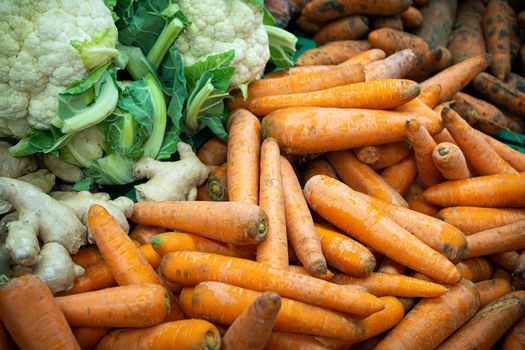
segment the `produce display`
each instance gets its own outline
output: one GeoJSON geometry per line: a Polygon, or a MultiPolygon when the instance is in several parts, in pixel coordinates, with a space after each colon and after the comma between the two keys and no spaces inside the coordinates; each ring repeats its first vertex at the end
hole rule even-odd
{"type": "Polygon", "coordinates": [[[0,0],[0,231],[0,349],[354,350],[525,349],[525,2],[517,0],[119,0],[56,1],[0,0]]]}

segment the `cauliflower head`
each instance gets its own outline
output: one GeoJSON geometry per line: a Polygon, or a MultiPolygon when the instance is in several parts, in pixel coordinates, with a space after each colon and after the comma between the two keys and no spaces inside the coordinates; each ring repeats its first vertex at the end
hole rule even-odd
{"type": "Polygon", "coordinates": [[[180,53],[187,67],[199,61],[205,60],[207,56],[221,53],[231,50],[235,50],[235,56],[232,62],[235,71],[229,87],[233,88],[256,79],[263,70],[270,57],[268,35],[263,24],[263,14],[260,9],[242,0],[204,0],[200,1],[188,0],[178,0],[181,11],[193,22],[177,38],[174,45],[180,53]]]}
{"type": "Polygon", "coordinates": [[[48,129],[56,113],[58,104],[57,95],[73,82],[84,79],[91,70],[113,60],[119,52],[115,48],[117,40],[117,31],[110,12],[102,0],[1,0],[0,5],[0,69],[0,134],[22,137],[27,136],[32,129],[48,129]]]}

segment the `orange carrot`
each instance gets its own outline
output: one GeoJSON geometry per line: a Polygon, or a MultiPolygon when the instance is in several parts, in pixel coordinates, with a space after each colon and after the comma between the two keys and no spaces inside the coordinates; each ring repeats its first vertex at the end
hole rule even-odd
{"type": "Polygon", "coordinates": [[[387,28],[399,31],[403,31],[403,23],[401,19],[400,15],[390,15],[392,16],[375,17],[373,20],[373,28],[376,29],[383,28],[387,28]]]}
{"type": "Polygon", "coordinates": [[[432,73],[440,71],[450,66],[452,62],[452,57],[450,52],[447,48],[443,47],[438,47],[434,49],[425,53],[422,60],[422,64],[418,68],[411,72],[407,77],[409,79],[420,81],[425,79],[429,77],[432,73]]]}
{"type": "Polygon", "coordinates": [[[331,22],[325,26],[313,36],[313,38],[319,46],[330,42],[341,40],[354,40],[359,39],[367,33],[369,29],[368,22],[369,24],[368,18],[360,15],[355,15],[347,17],[331,22]]]}
{"type": "Polygon", "coordinates": [[[432,153],[432,158],[433,162],[445,179],[450,180],[458,180],[473,177],[467,165],[465,157],[462,151],[457,145],[446,142],[436,145],[432,153]]]}
{"type": "Polygon", "coordinates": [[[519,322],[514,325],[507,335],[504,341],[501,350],[521,350],[525,349],[525,318],[522,318],[519,322]]]}
{"type": "Polygon", "coordinates": [[[330,222],[368,246],[395,261],[412,269],[428,275],[437,281],[450,284],[456,282],[461,278],[458,270],[443,256],[435,251],[390,219],[352,190],[339,181],[320,175],[312,178],[307,182],[304,189],[305,197],[312,208],[330,222]],[[370,225],[370,217],[374,217],[374,224],[370,225]]]}
{"type": "Polygon", "coordinates": [[[296,23],[297,27],[306,33],[312,35],[318,32],[322,29],[325,24],[325,23],[315,21],[305,16],[301,15],[297,18],[296,23]]]}
{"type": "Polygon", "coordinates": [[[409,204],[409,208],[414,211],[424,214],[428,216],[434,216],[438,213],[441,208],[432,204],[425,200],[425,198],[421,195],[417,195],[407,199],[407,203],[409,204]]]}
{"type": "Polygon", "coordinates": [[[512,88],[501,80],[485,72],[478,75],[473,81],[473,85],[478,92],[487,99],[499,106],[522,117],[525,117],[525,93],[524,93],[512,88]]]}
{"type": "Polygon", "coordinates": [[[423,22],[423,17],[421,13],[416,7],[410,6],[409,8],[400,14],[402,22],[403,22],[403,26],[410,29],[418,28],[423,22]]]}
{"type": "MultiPolygon", "coordinates": [[[[349,65],[357,63],[364,65],[368,64],[368,63],[380,60],[386,57],[386,53],[380,49],[369,49],[358,54],[339,64],[340,66],[349,65]]],[[[294,67],[297,68],[302,68],[300,67],[294,67]]],[[[293,70],[294,68],[290,69],[293,70]]]]}
{"type": "Polygon", "coordinates": [[[305,335],[294,333],[273,331],[271,334],[266,346],[265,350],[330,350],[324,346],[312,336],[305,335]]]}
{"type": "Polygon", "coordinates": [[[441,85],[437,84],[433,84],[435,85],[430,85],[423,89],[418,97],[420,101],[427,105],[428,107],[433,108],[438,104],[441,94],[441,85]]]}
{"type": "Polygon", "coordinates": [[[517,291],[508,294],[494,301],[483,308],[468,322],[462,327],[457,332],[438,347],[441,350],[469,348],[474,349],[491,349],[494,344],[501,338],[508,329],[525,315],[525,291],[517,291]]]}
{"type": "Polygon", "coordinates": [[[453,99],[458,102],[469,103],[477,113],[477,120],[474,120],[475,126],[484,132],[494,134],[505,128],[508,122],[508,118],[496,107],[486,101],[482,100],[461,92],[460,92],[453,96],[453,99]]]}
{"type": "Polygon", "coordinates": [[[109,332],[110,329],[105,327],[73,327],[72,330],[74,335],[82,350],[90,350],[94,349],[97,344],[102,337],[109,332]]]}
{"type": "Polygon", "coordinates": [[[430,299],[424,299],[417,304],[405,317],[383,340],[375,349],[379,350],[403,349],[408,350],[433,349],[471,318],[477,312],[479,305],[479,293],[474,284],[463,279],[457,284],[451,287],[448,292],[439,297],[430,299]]]}
{"type": "Polygon", "coordinates": [[[525,248],[525,220],[494,228],[476,233],[468,236],[468,251],[466,257],[475,257],[515,250],[520,250],[525,248]]]}
{"type": "Polygon", "coordinates": [[[327,266],[325,258],[322,252],[320,240],[315,231],[312,217],[307,204],[302,193],[302,190],[296,175],[290,163],[283,157],[281,157],[280,166],[281,164],[282,187],[283,185],[286,230],[290,243],[296,253],[299,260],[306,269],[314,276],[322,276],[326,274],[327,266]]]}
{"type": "Polygon", "coordinates": [[[457,6],[457,2],[449,0],[445,1],[441,0],[430,0],[426,5],[420,8],[424,20],[422,24],[414,33],[427,42],[430,48],[433,49],[439,46],[446,46],[452,31],[454,19],[456,15],[457,6]]]}
{"type": "Polygon", "coordinates": [[[174,282],[178,282],[188,285],[194,285],[206,281],[214,281],[232,284],[244,288],[248,288],[259,291],[272,290],[285,297],[342,312],[350,310],[356,315],[368,315],[383,308],[383,304],[380,300],[368,293],[364,292],[364,288],[358,287],[338,286],[316,278],[293,273],[285,269],[277,269],[252,261],[206,253],[185,251],[169,253],[164,256],[160,268],[162,275],[174,282]]]}
{"type": "Polygon", "coordinates": [[[246,202],[223,202],[183,201],[173,201],[169,202],[142,202],[135,205],[132,220],[138,223],[153,225],[157,224],[172,229],[195,233],[208,238],[224,242],[242,245],[255,244],[264,239],[267,231],[267,216],[260,207],[246,202]],[[209,215],[213,212],[217,215],[209,215]]]}
{"type": "Polygon", "coordinates": [[[376,173],[366,165],[362,163],[355,157],[351,151],[339,151],[337,152],[331,152],[326,155],[328,160],[339,176],[344,182],[354,190],[366,193],[374,197],[379,198],[395,205],[409,207],[403,197],[376,173]]]}
{"type": "Polygon", "coordinates": [[[456,265],[457,268],[460,272],[463,277],[473,282],[483,281],[488,279],[492,276],[493,272],[493,268],[491,264],[487,259],[483,258],[471,258],[462,261],[456,265]]]}
{"type": "Polygon", "coordinates": [[[404,159],[409,155],[410,151],[409,145],[406,142],[402,141],[398,142],[375,146],[367,146],[356,149],[355,152],[358,159],[362,162],[368,165],[375,170],[379,170],[393,165],[398,163],[404,159]]]}
{"type": "Polygon", "coordinates": [[[399,162],[386,168],[382,171],[381,176],[388,184],[403,196],[407,193],[410,186],[415,180],[417,176],[417,169],[415,159],[412,153],[410,156],[399,162]]]}
{"type": "Polygon", "coordinates": [[[401,265],[394,261],[388,258],[384,258],[379,266],[379,267],[376,272],[381,273],[397,274],[404,275],[407,270],[405,266],[401,265]]]}
{"type": "Polygon", "coordinates": [[[80,249],[77,254],[70,256],[74,263],[84,268],[88,268],[89,267],[97,264],[103,262],[103,258],[96,246],[90,246],[88,247],[84,247],[80,249]]]}
{"type": "Polygon", "coordinates": [[[520,254],[514,251],[510,251],[508,252],[500,253],[489,256],[489,259],[493,262],[507,271],[511,272],[515,271],[518,266],[520,254]]]}
{"type": "Polygon", "coordinates": [[[458,228],[467,235],[470,235],[482,231],[514,223],[525,219],[525,210],[517,209],[481,208],[483,207],[453,207],[443,209],[438,213],[437,217],[441,220],[445,221],[458,228]]]}
{"type": "Polygon", "coordinates": [[[216,137],[212,137],[211,139],[206,142],[201,146],[197,152],[197,156],[204,164],[209,165],[213,165],[218,166],[226,162],[227,150],[227,146],[225,142],[216,137]]]}
{"type": "Polygon", "coordinates": [[[485,6],[482,0],[467,0],[460,4],[454,25],[454,29],[448,45],[448,48],[452,54],[454,63],[460,62],[470,57],[483,54],[487,51],[484,37],[482,20],[485,6]]]}
{"type": "Polygon", "coordinates": [[[85,274],[77,278],[73,286],[70,290],[56,294],[59,295],[70,295],[88,292],[98,290],[115,286],[116,282],[111,272],[105,262],[101,262],[101,263],[91,266],[85,269],[85,274]]]}
{"type": "Polygon", "coordinates": [[[521,92],[525,92],[525,78],[522,76],[518,74],[511,72],[510,72],[505,79],[504,82],[513,89],[515,89],[521,92]]]}
{"type": "Polygon", "coordinates": [[[259,120],[247,110],[240,109],[231,113],[228,121],[229,125],[229,131],[227,157],[227,179],[228,197],[230,201],[244,201],[254,204],[258,204],[259,160],[259,156],[261,140],[261,126],[259,120]]]}
{"type": "Polygon", "coordinates": [[[498,0],[492,0],[488,2],[485,11],[483,21],[484,32],[488,51],[492,56],[491,69],[494,75],[501,79],[504,79],[511,69],[510,46],[510,41],[509,36],[510,32],[508,12],[504,1],[498,0]]]}
{"type": "Polygon", "coordinates": [[[139,247],[140,253],[144,256],[151,266],[155,269],[160,265],[161,257],[153,248],[151,243],[149,243],[139,247]]]}
{"type": "Polygon", "coordinates": [[[161,227],[149,226],[139,224],[133,229],[129,236],[132,240],[136,241],[140,244],[146,244],[150,243],[152,237],[163,232],[169,231],[166,229],[161,227]]]}
{"type": "Polygon", "coordinates": [[[329,163],[323,159],[319,158],[310,161],[306,163],[306,167],[303,172],[303,178],[304,182],[305,182],[312,177],[316,175],[323,175],[328,176],[333,178],[337,178],[337,175],[335,171],[329,163]]]}
{"type": "Polygon", "coordinates": [[[336,274],[332,280],[333,283],[347,285],[347,284],[356,285],[360,285],[366,288],[373,294],[377,296],[389,296],[412,297],[417,297],[432,298],[437,297],[447,292],[447,288],[438,284],[421,280],[416,278],[395,274],[390,274],[373,272],[369,275],[360,279],[342,274],[336,274]]]}
{"type": "Polygon", "coordinates": [[[468,101],[464,99],[458,98],[459,93],[454,96],[454,101],[447,105],[452,108],[465,120],[466,120],[469,125],[474,125],[481,121],[481,118],[473,104],[468,101]]]}
{"type": "Polygon", "coordinates": [[[209,198],[214,201],[228,201],[227,178],[227,164],[225,163],[221,165],[214,168],[211,172],[207,180],[206,184],[206,188],[209,198]]]}
{"type": "Polygon", "coordinates": [[[14,278],[0,285],[0,318],[11,336],[18,346],[23,349],[81,349],[78,344],[62,312],[54,300],[53,295],[45,283],[35,276],[29,274],[14,278]]]}
{"type": "MultiPolygon", "coordinates": [[[[310,276],[312,276],[304,266],[296,265],[291,265],[287,267],[288,270],[294,273],[299,274],[310,276]]],[[[327,270],[326,274],[323,276],[314,276],[316,277],[326,281],[330,281],[334,276],[333,272],[329,270],[327,270]]]]}
{"type": "Polygon", "coordinates": [[[368,39],[372,47],[382,49],[388,55],[394,54],[396,52],[408,48],[413,49],[416,54],[423,55],[429,51],[427,43],[418,36],[405,32],[389,28],[382,28],[373,31],[369,34],[368,39]]]}
{"type": "MultiPolygon", "coordinates": [[[[265,75],[263,79],[270,78],[279,78],[292,75],[308,74],[312,73],[323,72],[334,69],[338,67],[337,65],[315,65],[313,66],[299,66],[293,67],[287,70],[283,70],[271,72],[265,75]]],[[[347,62],[349,61],[344,61],[347,62]]]]}
{"type": "Polygon", "coordinates": [[[404,78],[410,74],[420,63],[421,59],[413,49],[404,49],[389,56],[384,59],[368,63],[364,66],[366,81],[370,81],[382,79],[393,79],[404,78]]]}
{"type": "MultiPolygon", "coordinates": [[[[499,267],[495,267],[494,272],[492,278],[495,279],[502,279],[506,281],[510,284],[512,278],[511,274],[504,269],[499,267]]],[[[496,262],[491,260],[493,257],[499,255],[497,254],[496,254],[488,258],[493,262],[496,262]]],[[[502,254],[506,254],[508,253],[504,253],[502,254]]],[[[517,252],[512,252],[515,253],[517,252]]]]}
{"type": "Polygon", "coordinates": [[[522,153],[493,138],[488,135],[485,135],[481,133],[477,133],[482,136],[485,140],[496,152],[502,158],[517,170],[521,172],[525,171],[525,154],[522,153]]]}
{"type": "Polygon", "coordinates": [[[317,48],[310,49],[303,52],[296,60],[295,65],[299,66],[312,65],[339,64],[356,55],[371,48],[369,42],[361,40],[360,41],[350,40],[340,40],[331,42],[317,48]]]}
{"type": "Polygon", "coordinates": [[[476,283],[476,286],[480,294],[480,308],[484,307],[493,301],[511,292],[512,288],[509,281],[502,279],[489,279],[491,280],[486,280],[476,283]]]}
{"type": "Polygon", "coordinates": [[[124,329],[111,331],[97,344],[97,350],[144,350],[167,349],[181,349],[216,350],[220,349],[221,341],[220,335],[216,327],[205,320],[192,319],[165,323],[152,327],[136,329],[124,329]]]}

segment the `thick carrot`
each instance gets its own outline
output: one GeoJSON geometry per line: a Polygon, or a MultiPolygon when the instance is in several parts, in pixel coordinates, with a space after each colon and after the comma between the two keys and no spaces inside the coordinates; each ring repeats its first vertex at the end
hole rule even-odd
{"type": "Polygon", "coordinates": [[[437,281],[449,284],[457,282],[460,278],[459,272],[445,257],[429,247],[389,218],[347,186],[336,180],[320,175],[310,179],[305,186],[304,192],[308,202],[313,209],[330,222],[368,246],[395,261],[412,269],[428,275],[437,281]],[[374,218],[374,224],[370,224],[370,217],[374,218]]]}
{"type": "Polygon", "coordinates": [[[398,51],[409,48],[414,50],[415,54],[422,55],[429,51],[427,43],[418,36],[405,32],[389,28],[382,28],[373,31],[368,35],[368,39],[372,47],[382,49],[387,55],[391,55],[398,51]]]}
{"type": "Polygon", "coordinates": [[[487,99],[499,106],[522,117],[525,117],[525,93],[511,87],[499,79],[489,73],[483,72],[478,75],[473,81],[473,85],[478,92],[487,99]]]}
{"type": "Polygon", "coordinates": [[[467,237],[468,243],[468,251],[465,257],[476,257],[516,250],[520,250],[525,248],[525,220],[524,220],[472,234],[467,237]]]}
{"type": "Polygon", "coordinates": [[[18,346],[23,349],[81,349],[78,344],[62,312],[54,300],[53,295],[45,283],[35,276],[29,274],[14,278],[0,286],[0,318],[11,336],[18,346]]]}
{"type": "Polygon", "coordinates": [[[154,269],[158,268],[159,264],[160,266],[161,257],[153,248],[151,243],[140,245],[139,249],[141,253],[146,259],[153,268],[154,269]]]}
{"type": "Polygon", "coordinates": [[[432,157],[432,154],[436,144],[432,137],[424,127],[415,119],[411,119],[406,122],[405,127],[408,139],[411,143],[414,149],[417,168],[420,182],[424,188],[430,187],[442,181],[442,175],[434,164],[432,157]]]}
{"type": "Polygon", "coordinates": [[[520,254],[514,251],[510,251],[508,252],[500,253],[489,256],[490,261],[491,261],[507,271],[511,272],[515,271],[518,266],[519,262],[520,254]]]}
{"type": "MultiPolygon", "coordinates": [[[[339,64],[341,66],[353,64],[358,63],[365,65],[371,62],[377,61],[385,58],[386,54],[383,50],[379,49],[369,49],[358,54],[339,64]]],[[[297,69],[302,67],[294,67],[297,69]]],[[[290,69],[293,70],[294,68],[290,69]]]]}
{"type": "Polygon", "coordinates": [[[473,177],[467,165],[465,157],[462,151],[457,145],[446,142],[436,145],[432,153],[432,158],[433,162],[445,179],[450,180],[458,180],[473,177]]]}
{"type": "Polygon", "coordinates": [[[477,113],[474,117],[478,118],[477,120],[473,120],[475,126],[484,132],[493,134],[498,132],[505,128],[508,122],[508,118],[496,107],[486,101],[482,100],[461,92],[460,92],[453,96],[454,100],[459,102],[468,103],[473,106],[477,113]]]}
{"type": "Polygon", "coordinates": [[[261,208],[253,204],[244,202],[171,201],[173,202],[142,202],[135,205],[132,220],[136,222],[149,225],[154,224],[186,232],[191,232],[217,241],[242,245],[255,244],[264,239],[267,232],[267,216],[261,208]]]}
{"type": "Polygon", "coordinates": [[[522,318],[519,322],[514,325],[507,335],[502,345],[502,350],[521,350],[525,349],[525,318],[522,318]]]}
{"type": "Polygon", "coordinates": [[[482,175],[490,175],[506,173],[512,174],[518,172],[512,166],[503,160],[482,137],[477,134],[472,127],[470,127],[452,108],[446,107],[442,111],[442,118],[448,131],[450,132],[456,142],[463,152],[466,158],[472,165],[477,172],[482,175]]]}
{"type": "MultiPolygon", "coordinates": [[[[296,265],[291,265],[287,267],[287,269],[294,273],[299,274],[310,276],[312,276],[304,266],[296,265]]],[[[327,270],[326,274],[323,276],[314,276],[316,277],[326,281],[330,281],[334,276],[333,272],[329,270],[327,270]]]]}
{"type": "Polygon", "coordinates": [[[354,40],[359,39],[369,32],[369,23],[368,18],[361,15],[355,15],[337,20],[330,23],[325,26],[313,36],[313,38],[319,46],[330,42],[341,40],[354,40]]]}
{"type": "Polygon", "coordinates": [[[430,85],[423,89],[418,97],[418,99],[430,108],[434,108],[438,103],[441,95],[441,85],[437,84],[433,84],[435,85],[430,85]]]}
{"type": "Polygon", "coordinates": [[[74,263],[84,268],[88,268],[89,267],[97,264],[103,262],[103,258],[96,246],[90,246],[88,247],[84,247],[80,249],[77,254],[70,256],[74,263]]]}
{"type": "Polygon", "coordinates": [[[368,165],[374,170],[378,170],[397,164],[408,156],[410,152],[410,147],[406,142],[402,141],[398,142],[375,146],[367,146],[359,148],[355,150],[356,155],[359,160],[368,165]]]}
{"type": "Polygon", "coordinates": [[[493,149],[507,162],[517,170],[521,172],[525,171],[525,154],[522,153],[493,138],[488,135],[485,135],[481,133],[477,133],[482,136],[493,149]]]}
{"type": "Polygon", "coordinates": [[[230,114],[228,121],[229,125],[228,147],[227,152],[227,179],[228,197],[230,201],[244,201],[254,204],[258,204],[259,170],[259,156],[261,140],[261,126],[259,120],[252,114],[248,111],[243,109],[238,109],[230,114]]]}
{"type": "Polygon", "coordinates": [[[395,164],[385,168],[381,173],[381,177],[393,188],[403,196],[407,193],[410,186],[415,180],[417,176],[417,169],[415,159],[413,155],[409,156],[395,164]]]}
{"type": "Polygon", "coordinates": [[[470,258],[462,261],[456,265],[457,268],[460,272],[463,277],[473,282],[477,282],[489,279],[493,273],[493,267],[491,263],[487,259],[483,258],[470,258]]]}
{"type": "Polygon", "coordinates": [[[510,40],[509,36],[510,32],[509,19],[507,8],[505,2],[501,0],[492,0],[488,2],[485,11],[483,21],[484,32],[488,51],[492,56],[491,69],[495,76],[501,79],[504,79],[511,69],[510,44],[510,40]]]}
{"type": "Polygon", "coordinates": [[[336,18],[357,13],[371,15],[392,15],[401,13],[411,5],[411,1],[403,0],[371,0],[313,0],[306,5],[301,12],[304,16],[321,21],[327,21],[336,18]]]}
{"type": "Polygon", "coordinates": [[[410,7],[400,14],[401,19],[404,27],[411,29],[414,29],[420,27],[423,22],[423,16],[419,10],[415,7],[411,6],[410,7]]]}
{"type": "Polygon", "coordinates": [[[312,277],[296,274],[285,269],[277,269],[248,260],[198,252],[174,252],[165,255],[160,267],[161,272],[165,277],[174,282],[180,282],[186,285],[194,285],[206,281],[216,281],[230,284],[259,291],[272,290],[284,297],[288,297],[300,301],[342,312],[347,312],[351,309],[353,314],[360,315],[367,315],[382,309],[383,305],[380,300],[368,293],[361,287],[338,286],[322,280],[312,277]]]}
{"type": "Polygon", "coordinates": [[[102,290],[61,297],[54,299],[60,307],[68,322],[71,326],[92,327],[148,327],[161,323],[167,316],[169,312],[169,298],[168,293],[162,286],[154,284],[136,284],[132,285],[109,288],[102,290]]]}
{"type": "Polygon", "coordinates": [[[517,291],[508,294],[494,301],[483,308],[468,322],[437,348],[441,350],[456,349],[491,349],[494,344],[501,338],[508,329],[525,315],[525,291],[517,291]]]}
{"type": "Polygon", "coordinates": [[[82,350],[90,350],[94,349],[97,344],[103,336],[107,334],[110,330],[110,328],[102,327],[73,327],[72,330],[74,335],[82,350]]]}
{"type": "Polygon", "coordinates": [[[373,272],[369,275],[362,278],[357,278],[342,274],[336,274],[332,280],[333,283],[347,285],[347,284],[356,285],[360,285],[366,288],[373,294],[377,296],[389,296],[412,297],[417,297],[432,298],[440,296],[448,291],[447,287],[434,283],[425,281],[415,278],[397,274],[390,274],[373,272]]]}
{"type": "Polygon", "coordinates": [[[404,78],[410,74],[422,62],[420,57],[413,49],[404,49],[389,56],[384,59],[368,63],[364,66],[366,81],[370,81],[384,79],[397,79],[404,78]]]}
{"type": "Polygon", "coordinates": [[[427,42],[431,50],[439,46],[443,46],[446,47],[452,30],[457,8],[457,2],[454,0],[430,0],[426,5],[420,8],[421,13],[424,19],[423,23],[414,33],[427,42]]]}
{"type": "Polygon", "coordinates": [[[299,260],[306,269],[314,276],[323,276],[327,270],[327,264],[322,252],[321,243],[315,231],[312,217],[307,204],[302,193],[301,186],[291,165],[284,157],[281,157],[280,164],[284,197],[285,221],[287,235],[291,245],[296,253],[299,260]]]}
{"type": "Polygon", "coordinates": [[[302,93],[265,96],[256,98],[249,103],[249,108],[255,115],[264,116],[274,111],[282,108],[307,106],[343,108],[393,109],[409,101],[417,96],[420,91],[419,85],[413,81],[397,79],[389,79],[385,80],[378,80],[339,86],[327,89],[302,93]]]}
{"type": "Polygon", "coordinates": [[[364,277],[374,270],[376,263],[374,255],[364,246],[350,238],[337,232],[317,224],[316,223],[315,228],[321,242],[323,253],[326,258],[328,263],[343,272],[349,275],[359,277],[364,277]]]}
{"type": "Polygon", "coordinates": [[[220,335],[216,327],[212,324],[204,320],[192,319],[165,323],[152,327],[137,329],[126,329],[110,331],[97,345],[97,350],[142,350],[169,349],[216,350],[220,349],[221,341],[220,335]]]}
{"type": "Polygon", "coordinates": [[[230,326],[222,338],[222,344],[221,348],[225,350],[263,350],[270,336],[278,313],[281,307],[281,298],[276,292],[264,292],[255,298],[252,304],[241,313],[230,326]]]}
{"type": "Polygon", "coordinates": [[[100,263],[92,266],[85,269],[85,274],[77,278],[73,286],[70,290],[56,294],[59,295],[70,295],[88,292],[98,290],[115,286],[116,282],[110,270],[104,261],[100,263]]]}
{"type": "Polygon", "coordinates": [[[448,47],[453,57],[453,62],[457,63],[474,56],[483,54],[487,51],[484,37],[482,20],[485,7],[483,0],[467,0],[459,5],[457,16],[454,24],[454,28],[448,47]]]}
{"type": "Polygon", "coordinates": [[[316,175],[323,175],[332,177],[337,179],[337,175],[335,171],[332,167],[328,162],[321,158],[317,158],[306,163],[306,167],[303,171],[303,178],[304,182],[309,181],[307,180],[316,175]]]}
{"type": "Polygon", "coordinates": [[[372,26],[374,29],[387,28],[399,31],[403,31],[403,23],[401,19],[400,15],[390,15],[392,16],[375,17],[373,20],[373,24],[372,26]]]}
{"type": "Polygon", "coordinates": [[[208,178],[206,183],[207,191],[212,200],[217,201],[228,201],[227,174],[227,163],[223,164],[218,166],[213,170],[211,172],[208,178]]]}
{"type": "Polygon", "coordinates": [[[227,150],[227,146],[225,142],[216,137],[212,137],[211,139],[206,142],[201,146],[197,152],[197,156],[204,164],[209,165],[213,165],[218,166],[226,162],[227,150]]]}
{"type": "MultiPolygon", "coordinates": [[[[275,320],[274,329],[278,330],[322,336],[335,337],[352,340],[364,333],[360,324],[345,315],[290,299],[281,298],[281,307],[275,320]]],[[[212,282],[203,282],[194,287],[191,299],[192,317],[201,317],[222,324],[229,325],[262,294],[259,292],[222,283],[212,282]]]]}
{"type": "Polygon", "coordinates": [[[476,286],[480,294],[480,308],[484,307],[493,301],[511,292],[512,288],[510,282],[504,279],[489,279],[491,280],[486,280],[476,283],[476,286]]]}
{"type": "Polygon", "coordinates": [[[422,194],[418,195],[407,198],[407,203],[409,204],[409,208],[414,211],[424,214],[428,216],[434,216],[438,213],[441,208],[440,207],[426,201],[422,194]]]}
{"type": "Polygon", "coordinates": [[[323,345],[313,337],[306,335],[294,333],[273,331],[268,340],[265,350],[330,350],[323,345]]]}
{"type": "Polygon", "coordinates": [[[410,350],[433,349],[471,318],[477,312],[479,305],[479,293],[474,284],[463,279],[457,284],[451,287],[448,292],[439,297],[420,301],[386,337],[376,348],[378,350],[386,350],[399,349],[410,350]]]}
{"type": "Polygon", "coordinates": [[[525,210],[519,209],[481,208],[483,207],[452,207],[443,209],[438,213],[437,217],[441,220],[445,221],[458,228],[467,235],[514,223],[525,219],[525,210]]]}
{"type": "Polygon", "coordinates": [[[407,270],[405,266],[401,265],[394,261],[388,258],[384,258],[378,268],[376,272],[381,273],[393,274],[397,274],[404,275],[407,270]]]}
{"type": "Polygon", "coordinates": [[[459,91],[463,89],[472,80],[481,72],[487,68],[490,62],[490,55],[486,54],[471,57],[448,68],[421,83],[422,90],[431,85],[437,84],[441,85],[441,96],[439,100],[440,103],[448,100],[459,91]]]}
{"type": "Polygon", "coordinates": [[[152,236],[168,231],[167,229],[160,227],[150,226],[138,224],[131,232],[129,236],[132,240],[136,241],[140,244],[145,244],[150,243],[152,236]]]}
{"type": "Polygon", "coordinates": [[[371,48],[370,44],[366,41],[362,40],[341,40],[328,43],[322,46],[304,51],[296,60],[295,65],[299,66],[314,65],[322,65],[339,64],[356,55],[371,48]]]}

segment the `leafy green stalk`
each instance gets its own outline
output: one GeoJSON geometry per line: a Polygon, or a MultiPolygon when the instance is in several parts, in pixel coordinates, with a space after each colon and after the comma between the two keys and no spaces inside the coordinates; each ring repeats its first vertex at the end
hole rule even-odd
{"type": "Polygon", "coordinates": [[[96,183],[103,185],[120,184],[127,184],[136,180],[132,174],[132,166],[136,162],[132,160],[117,154],[113,154],[96,160],[93,164],[86,172],[93,178],[96,183]]]}
{"type": "Polygon", "coordinates": [[[275,66],[285,69],[294,66],[293,56],[296,50],[297,37],[285,30],[274,26],[265,25],[266,30],[269,38],[270,60],[275,66]]]}
{"type": "Polygon", "coordinates": [[[166,25],[157,39],[155,43],[148,53],[146,57],[150,64],[156,69],[158,69],[167,52],[173,44],[175,40],[184,28],[184,24],[179,18],[175,17],[171,22],[166,25]]]}
{"type": "Polygon", "coordinates": [[[149,139],[144,145],[144,156],[147,157],[156,158],[157,155],[162,145],[167,122],[166,105],[164,95],[152,74],[148,74],[144,79],[149,91],[150,98],[153,106],[153,127],[149,139]]]}

